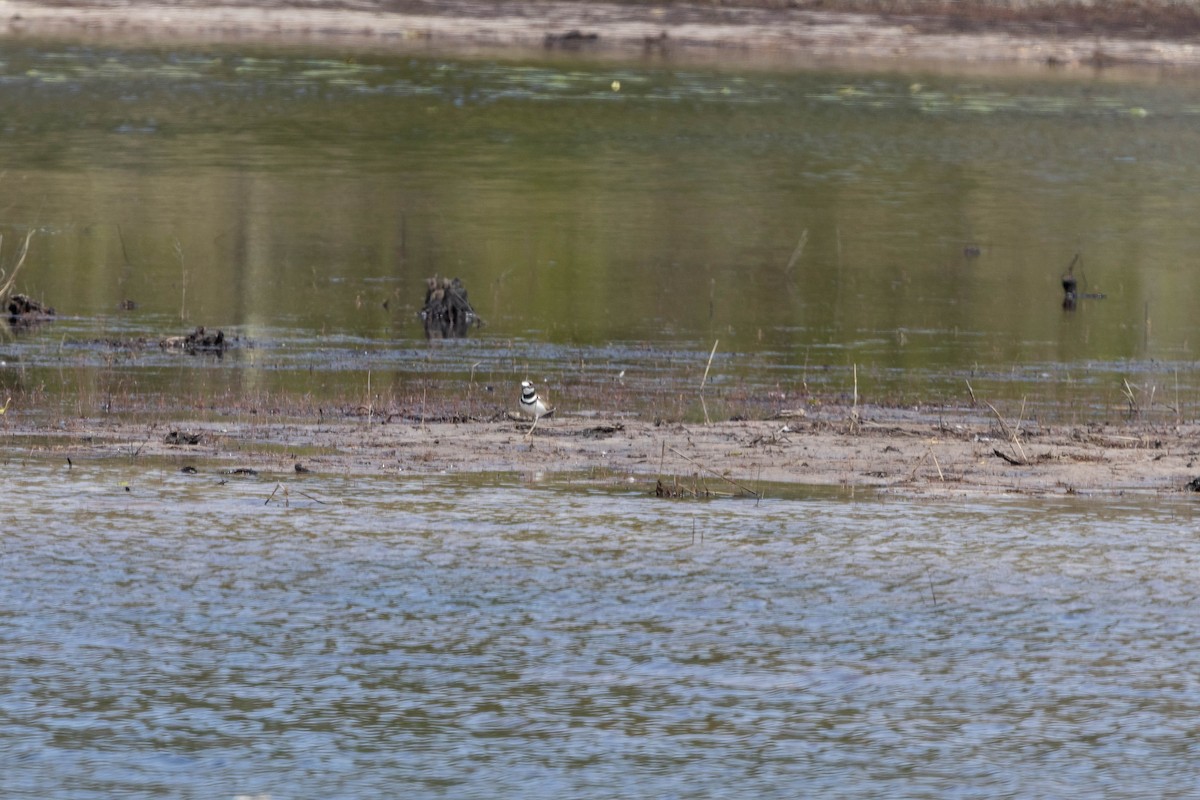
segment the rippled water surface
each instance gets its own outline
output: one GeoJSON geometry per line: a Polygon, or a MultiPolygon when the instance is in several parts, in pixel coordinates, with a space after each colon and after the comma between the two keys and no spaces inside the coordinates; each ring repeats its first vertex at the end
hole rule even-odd
{"type": "Polygon", "coordinates": [[[1164,500],[919,502],[822,493],[761,501],[669,502],[648,497],[639,487],[505,476],[436,479],[308,477],[289,481],[286,505],[272,478],[221,481],[215,474],[183,475],[170,466],[8,461],[0,477],[10,507],[29,510],[11,519],[0,543],[0,793],[7,798],[213,797],[731,797],[1184,797],[1197,786],[1200,653],[1196,581],[1200,558],[1194,503],[1164,500]]]}

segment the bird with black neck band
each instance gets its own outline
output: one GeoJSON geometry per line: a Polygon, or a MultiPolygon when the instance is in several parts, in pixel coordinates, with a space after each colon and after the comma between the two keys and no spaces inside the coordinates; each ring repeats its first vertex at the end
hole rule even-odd
{"type": "Polygon", "coordinates": [[[523,380],[521,384],[521,393],[518,406],[521,414],[526,417],[530,418],[534,421],[526,435],[531,437],[541,418],[553,416],[554,410],[538,392],[531,381],[523,380]]]}

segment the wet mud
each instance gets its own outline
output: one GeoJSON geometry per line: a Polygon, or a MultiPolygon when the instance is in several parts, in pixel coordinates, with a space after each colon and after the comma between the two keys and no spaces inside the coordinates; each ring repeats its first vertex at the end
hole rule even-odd
{"type": "Polygon", "coordinates": [[[651,495],[685,497],[752,494],[759,485],[786,483],[842,487],[918,496],[996,495],[1118,495],[1126,493],[1187,494],[1200,477],[1200,426],[1153,424],[1134,421],[1046,426],[966,410],[931,413],[872,407],[842,408],[826,406],[813,413],[779,418],[692,424],[568,415],[545,420],[529,438],[529,423],[509,414],[483,419],[422,420],[418,417],[382,417],[250,422],[244,420],[133,422],[113,420],[70,420],[41,424],[9,416],[1,433],[11,467],[15,456],[59,459],[65,465],[93,458],[122,457],[151,467],[160,459],[195,468],[197,477],[215,479],[232,469],[250,470],[268,480],[318,480],[321,474],[392,474],[398,477],[451,473],[577,474],[651,495]]]}

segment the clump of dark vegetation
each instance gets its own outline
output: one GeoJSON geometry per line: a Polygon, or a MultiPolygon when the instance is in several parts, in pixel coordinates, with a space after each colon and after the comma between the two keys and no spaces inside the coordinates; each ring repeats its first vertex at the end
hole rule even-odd
{"type": "MultiPolygon", "coordinates": [[[[25,263],[34,231],[30,230],[26,235],[16,257],[8,267],[4,267],[0,260],[0,302],[6,310],[6,320],[12,328],[22,328],[29,327],[53,318],[56,314],[54,309],[23,294],[13,293],[17,277],[25,263]]],[[[0,233],[0,257],[3,250],[3,235],[0,233]]]]}
{"type": "Polygon", "coordinates": [[[6,307],[8,323],[14,328],[29,327],[48,320],[54,318],[56,314],[55,309],[46,305],[23,294],[13,294],[8,300],[6,307]]]}
{"type": "Polygon", "coordinates": [[[160,346],[164,349],[178,349],[190,354],[209,353],[220,355],[233,343],[226,338],[222,330],[211,332],[200,326],[190,333],[184,336],[169,337],[160,341],[160,346]]]}

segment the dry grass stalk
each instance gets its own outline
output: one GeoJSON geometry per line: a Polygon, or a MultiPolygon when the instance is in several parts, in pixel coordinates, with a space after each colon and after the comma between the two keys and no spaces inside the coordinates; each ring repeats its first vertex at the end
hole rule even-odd
{"type": "MultiPolygon", "coordinates": [[[[34,232],[31,228],[27,233],[15,263],[9,274],[6,270],[0,269],[0,277],[3,281],[0,285],[0,302],[7,300],[14,286],[18,274],[25,262],[29,247],[34,232]]],[[[3,235],[0,233],[0,254],[2,254],[3,244],[3,235]]]]}
{"type": "Polygon", "coordinates": [[[801,235],[797,245],[790,258],[785,269],[785,274],[789,276],[798,261],[802,255],[806,245],[808,237],[808,232],[806,228],[801,235]]]}
{"type": "Polygon", "coordinates": [[[857,364],[853,364],[853,398],[849,421],[849,433],[857,435],[860,428],[860,418],[858,408],[858,402],[859,398],[857,372],[857,364]]]}
{"type": "Polygon", "coordinates": [[[703,376],[699,391],[701,403],[705,418],[706,425],[712,424],[708,413],[703,393],[715,354],[719,340],[715,340],[703,376]]]}
{"type": "Polygon", "coordinates": [[[984,402],[996,417],[1009,440],[1011,444],[1015,446],[1014,451],[1019,455],[1019,459],[1008,459],[1013,463],[1018,463],[1022,465],[1028,464],[1029,460],[1020,443],[1018,434],[1020,423],[1018,421],[1017,430],[1012,429],[991,403],[985,400],[984,402]]]}

